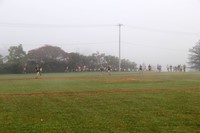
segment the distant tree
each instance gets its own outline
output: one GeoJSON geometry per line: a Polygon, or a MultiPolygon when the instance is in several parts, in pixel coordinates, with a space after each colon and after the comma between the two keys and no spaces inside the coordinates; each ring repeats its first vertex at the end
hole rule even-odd
{"type": "Polygon", "coordinates": [[[122,59],[121,62],[121,68],[124,69],[131,69],[131,70],[135,69],[137,65],[135,65],[137,64],[126,59],[122,59]]]}
{"type": "Polygon", "coordinates": [[[103,53],[99,53],[98,51],[95,53],[91,55],[94,56],[96,58],[96,62],[98,66],[99,66],[103,65],[107,63],[105,59],[105,54],[103,53]]]}
{"type": "Polygon", "coordinates": [[[87,56],[82,55],[78,53],[72,53],[74,52],[70,53],[69,54],[68,67],[70,71],[74,71],[79,67],[88,66],[89,63],[88,58],[87,56]]]}
{"type": "Polygon", "coordinates": [[[3,57],[0,53],[0,73],[3,73],[4,71],[3,61],[3,57]]]}
{"type": "Polygon", "coordinates": [[[2,66],[4,58],[0,53],[0,63],[2,66]]]}
{"type": "Polygon", "coordinates": [[[23,66],[26,61],[26,53],[23,49],[23,47],[21,43],[20,45],[16,46],[12,46],[8,49],[9,53],[8,57],[7,55],[6,58],[6,66],[7,66],[6,68],[8,72],[15,73],[22,73],[23,71],[23,66]]]}
{"type": "Polygon", "coordinates": [[[59,47],[47,45],[46,44],[45,46],[35,49],[28,51],[28,55],[29,59],[31,58],[36,60],[38,62],[36,63],[41,63],[43,61],[53,60],[60,61],[66,61],[68,60],[67,53],[59,47]]]}
{"type": "Polygon", "coordinates": [[[38,64],[42,66],[44,71],[49,72],[63,72],[65,69],[67,65],[68,59],[68,54],[63,50],[59,47],[47,45],[44,46],[36,49],[35,49],[28,51],[28,56],[27,54],[28,62],[28,70],[30,71],[34,71],[34,68],[36,64],[38,64]]]}
{"type": "Polygon", "coordinates": [[[20,45],[16,46],[11,46],[8,50],[9,54],[10,55],[6,56],[7,60],[8,63],[13,64],[20,63],[24,62],[25,56],[26,58],[26,53],[23,49],[23,47],[21,43],[20,45]]]}
{"type": "MultiPolygon", "coordinates": [[[[104,57],[105,61],[103,62],[106,62],[106,65],[112,65],[110,66],[114,69],[119,69],[119,58],[114,56],[109,55],[104,57]]],[[[126,59],[122,59],[121,62],[121,69],[135,69],[137,65],[135,62],[132,62],[126,59]]]]}
{"type": "Polygon", "coordinates": [[[114,56],[108,55],[109,56],[105,56],[106,65],[109,66],[107,65],[111,65],[112,68],[117,69],[119,65],[119,58],[114,56]]]}
{"type": "Polygon", "coordinates": [[[89,61],[89,65],[88,65],[90,69],[98,69],[102,66],[106,66],[105,54],[104,53],[100,53],[97,51],[98,52],[94,53],[91,55],[87,57],[89,61]]]}
{"type": "MultiPolygon", "coordinates": [[[[101,66],[108,67],[106,66],[111,65],[112,69],[118,69],[119,61],[118,57],[117,57],[110,55],[106,55],[103,53],[96,52],[91,55],[87,56],[82,55],[78,53],[67,53],[59,47],[54,46],[46,45],[42,47],[28,51],[28,55],[23,49],[22,44],[21,44],[17,46],[12,46],[8,49],[9,53],[9,55],[5,57],[4,58],[1,54],[0,57],[0,73],[20,73],[25,72],[22,70],[26,70],[26,73],[33,72],[35,72],[35,66],[38,64],[43,68],[44,72],[57,72],[72,71],[76,70],[78,67],[85,68],[94,69],[98,70],[101,66]]],[[[128,68],[133,69],[136,64],[135,63],[125,59],[122,59],[121,62],[122,70],[123,68],[127,69],[128,68]]]]}
{"type": "Polygon", "coordinates": [[[189,61],[188,63],[190,64],[191,68],[196,69],[194,70],[199,70],[200,72],[200,39],[193,48],[189,49],[190,54],[189,55],[189,59],[188,57],[189,61]]]}

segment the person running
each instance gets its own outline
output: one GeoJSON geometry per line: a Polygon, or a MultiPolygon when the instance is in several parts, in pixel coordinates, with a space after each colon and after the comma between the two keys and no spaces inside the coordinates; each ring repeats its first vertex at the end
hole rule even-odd
{"type": "Polygon", "coordinates": [[[35,69],[36,73],[36,77],[34,78],[38,78],[38,76],[42,76],[40,74],[40,66],[38,65],[36,65],[35,69]]]}
{"type": "Polygon", "coordinates": [[[111,70],[111,66],[109,65],[108,64],[107,71],[108,69],[108,74],[111,75],[111,72],[110,74],[111,70]]]}

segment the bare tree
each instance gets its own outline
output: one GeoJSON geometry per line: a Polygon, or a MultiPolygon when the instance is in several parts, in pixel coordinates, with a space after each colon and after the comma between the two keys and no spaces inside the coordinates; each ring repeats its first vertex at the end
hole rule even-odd
{"type": "Polygon", "coordinates": [[[188,57],[189,61],[188,63],[190,64],[191,68],[196,69],[194,70],[199,70],[200,72],[200,39],[193,48],[189,49],[190,54],[189,55],[189,59],[188,57]]]}

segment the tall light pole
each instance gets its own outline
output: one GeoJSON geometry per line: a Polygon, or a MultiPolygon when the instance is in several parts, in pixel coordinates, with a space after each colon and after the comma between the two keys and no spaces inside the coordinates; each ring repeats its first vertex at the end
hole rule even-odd
{"type": "Polygon", "coordinates": [[[118,27],[119,25],[119,73],[121,70],[121,26],[123,26],[123,24],[119,24],[118,27]]]}

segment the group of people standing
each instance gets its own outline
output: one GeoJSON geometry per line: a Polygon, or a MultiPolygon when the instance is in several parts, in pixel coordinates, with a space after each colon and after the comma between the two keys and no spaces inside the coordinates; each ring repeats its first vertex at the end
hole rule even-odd
{"type": "MultiPolygon", "coordinates": [[[[157,64],[156,68],[154,65],[153,67],[149,64],[147,68],[146,65],[141,65],[140,63],[138,70],[139,71],[152,71],[152,70],[160,72],[162,71],[162,66],[159,64],[157,64]]],[[[186,65],[176,65],[178,66],[167,65],[166,69],[167,67],[167,72],[186,72],[186,65]]]]}
{"type": "Polygon", "coordinates": [[[175,66],[169,65],[171,66],[167,65],[167,71],[170,72],[186,72],[186,65],[185,64],[183,65],[179,65],[175,66]]]}

